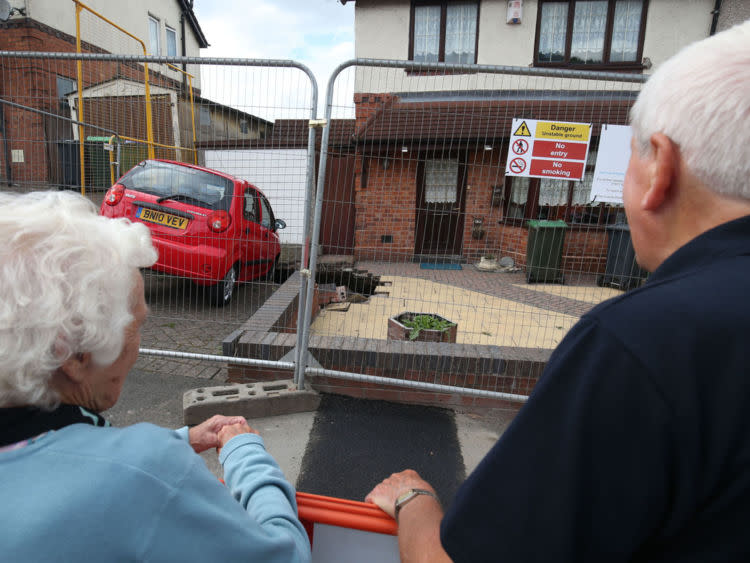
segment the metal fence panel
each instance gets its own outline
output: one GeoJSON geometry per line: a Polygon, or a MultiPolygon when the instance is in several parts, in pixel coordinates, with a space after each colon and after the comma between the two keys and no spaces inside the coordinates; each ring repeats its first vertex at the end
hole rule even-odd
{"type": "MultiPolygon", "coordinates": [[[[642,76],[520,68],[362,60],[343,63],[329,80],[325,120],[316,120],[317,86],[306,66],[288,61],[152,57],[129,55],[0,52],[0,177],[6,190],[79,189],[100,207],[115,179],[149,156],[209,167],[249,181],[263,191],[275,215],[288,223],[281,232],[281,270],[270,280],[257,280],[257,256],[245,257],[235,273],[241,277],[227,306],[217,308],[208,301],[221,295],[205,285],[223,280],[230,270],[192,276],[164,270],[145,273],[151,315],[145,328],[139,368],[230,381],[273,378],[294,368],[298,385],[306,373],[320,389],[392,398],[394,389],[407,389],[400,399],[433,402],[464,396],[523,401],[534,385],[552,349],[577,319],[596,303],[640,283],[643,273],[634,266],[621,206],[591,200],[591,176],[604,126],[627,124],[627,114],[644,80],[642,76]],[[512,176],[512,160],[524,154],[525,125],[541,123],[590,123],[591,142],[577,164],[585,173],[583,181],[512,176]],[[451,325],[414,331],[407,326],[416,314],[445,319],[451,325]]],[[[249,229],[225,240],[237,246],[255,232],[249,229]]],[[[243,211],[263,215],[263,199],[243,211]]],[[[563,144],[546,159],[565,161],[563,144]]],[[[203,183],[200,195],[215,193],[221,186],[203,183]]],[[[153,186],[161,176],[154,170],[146,182],[153,186]]]]}
{"type": "MultiPolygon", "coordinates": [[[[146,209],[173,219],[190,216],[189,224],[170,224],[148,222],[161,253],[159,266],[145,273],[147,299],[151,312],[143,331],[142,353],[137,368],[224,381],[228,368],[219,356],[233,351],[224,342],[233,335],[249,331],[247,323],[300,264],[311,221],[311,189],[313,185],[314,134],[309,124],[317,108],[317,84],[306,66],[290,61],[222,59],[95,54],[0,52],[0,189],[22,192],[51,189],[70,189],[81,192],[107,213],[105,200],[120,171],[145,170],[143,175],[124,181],[133,204],[127,212],[130,218],[146,209]],[[211,175],[198,182],[197,173],[178,166],[165,171],[154,164],[140,165],[152,153],[155,158],[207,167],[239,178],[236,183],[211,175]],[[233,269],[238,279],[231,301],[223,307],[214,306],[216,285],[233,269]],[[213,232],[208,222],[220,211],[228,211],[232,228],[213,232]],[[286,222],[286,228],[274,232],[270,214],[286,222]],[[193,237],[190,255],[180,246],[189,236],[193,237]],[[271,240],[279,234],[280,254],[271,240]]],[[[276,329],[293,335],[298,319],[289,315],[276,322],[276,329]]],[[[305,289],[306,278],[295,278],[293,294],[305,289]]],[[[271,363],[291,376],[290,361],[271,363]]],[[[257,365],[270,365],[257,357],[257,365]]]]}
{"type": "MultiPolygon", "coordinates": [[[[321,291],[322,309],[308,300],[306,345],[321,364],[307,370],[333,387],[351,379],[379,390],[396,385],[430,392],[452,390],[464,394],[521,400],[531,391],[552,349],[587,309],[622,290],[605,280],[612,228],[625,220],[621,205],[592,201],[591,182],[603,127],[627,124],[628,112],[645,78],[635,75],[470,65],[420,64],[401,61],[354,60],[340,65],[329,81],[317,190],[312,265],[319,282],[348,286],[348,296],[321,291]],[[549,177],[512,177],[513,160],[528,150],[526,123],[585,123],[591,144],[577,147],[568,136],[539,145],[549,177]],[[577,150],[575,165],[585,172],[582,182],[566,180],[567,151],[577,150]],[[452,328],[416,331],[408,326],[431,326],[418,315],[447,320],[452,328]]],[[[628,282],[638,284],[640,273],[628,271],[628,282]]],[[[539,166],[526,156],[522,166],[539,166]]]]}

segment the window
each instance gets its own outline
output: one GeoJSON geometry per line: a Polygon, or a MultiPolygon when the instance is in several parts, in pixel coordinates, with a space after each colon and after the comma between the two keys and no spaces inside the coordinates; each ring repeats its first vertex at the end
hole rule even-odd
{"type": "Polygon", "coordinates": [[[177,46],[176,31],[168,26],[165,26],[166,34],[166,40],[167,56],[174,57],[172,56],[177,56],[177,46]]]}
{"type": "Polygon", "coordinates": [[[458,161],[442,160],[427,160],[425,164],[425,203],[454,203],[457,199],[458,169],[458,161]]]}
{"type": "Polygon", "coordinates": [[[67,97],[67,95],[77,90],[75,80],[62,76],[57,76],[56,79],[57,97],[63,99],[67,97]]]}
{"type": "Polygon", "coordinates": [[[56,78],[56,82],[57,96],[60,102],[60,106],[62,110],[66,110],[70,108],[68,101],[67,96],[72,93],[77,91],[76,82],[72,79],[58,75],[56,78]]]}
{"type": "Polygon", "coordinates": [[[150,50],[152,55],[161,55],[160,46],[160,31],[159,20],[153,17],[154,16],[149,16],[149,30],[150,50]]]}
{"type": "Polygon", "coordinates": [[[259,194],[261,203],[262,214],[261,223],[262,226],[268,229],[274,229],[274,219],[270,204],[263,194],[259,194]]]}
{"type": "Polygon", "coordinates": [[[478,2],[465,0],[447,1],[434,1],[414,0],[412,6],[409,59],[418,62],[438,62],[472,64],[476,63],[478,16],[478,2]]]}
{"type": "Polygon", "coordinates": [[[530,219],[561,219],[571,224],[608,224],[616,218],[615,207],[590,201],[590,196],[597,151],[589,150],[585,174],[582,181],[566,181],[548,178],[506,177],[504,194],[503,215],[506,223],[523,223],[530,219]]]}
{"type": "Polygon", "coordinates": [[[254,222],[258,222],[257,203],[257,193],[254,189],[250,188],[246,190],[245,195],[244,215],[246,219],[254,222]]]}
{"type": "Polygon", "coordinates": [[[202,104],[199,108],[199,122],[201,126],[211,126],[211,114],[209,108],[202,104]]]}
{"type": "Polygon", "coordinates": [[[133,189],[160,197],[169,197],[182,196],[178,199],[208,209],[228,209],[232,198],[234,186],[232,181],[214,174],[164,162],[146,161],[134,168],[124,176],[121,182],[126,188],[133,189]]]}
{"type": "Polygon", "coordinates": [[[538,13],[535,64],[543,66],[605,66],[619,68],[640,68],[648,0],[588,0],[554,1],[540,0],[541,4],[538,13]]]}

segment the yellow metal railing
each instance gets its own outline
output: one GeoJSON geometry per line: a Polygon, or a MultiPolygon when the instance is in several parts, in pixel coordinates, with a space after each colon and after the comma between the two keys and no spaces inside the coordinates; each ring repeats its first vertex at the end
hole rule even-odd
{"type": "MultiPolygon", "coordinates": [[[[144,62],[144,89],[146,109],[146,140],[120,136],[120,138],[146,144],[148,158],[155,158],[155,147],[172,148],[178,151],[186,150],[192,152],[192,160],[194,164],[198,164],[198,158],[196,146],[197,142],[195,119],[193,83],[195,76],[170,63],[164,63],[170,68],[182,74],[187,78],[190,101],[190,112],[192,135],[192,148],[162,144],[154,141],[152,108],[148,64],[144,62]]],[[[78,0],[72,0],[76,7],[76,44],[77,52],[81,54],[81,38],[80,13],[85,10],[135,40],[141,45],[144,55],[148,54],[145,42],[78,0]]],[[[81,180],[81,191],[85,194],[85,175],[84,132],[83,125],[79,125],[80,160],[81,180]]],[[[83,121],[83,91],[82,64],[80,59],[77,63],[78,93],[78,112],[79,121],[83,121]]],[[[114,155],[110,152],[110,162],[113,163],[114,155]]],[[[114,169],[111,163],[111,176],[114,176],[114,169]]],[[[176,159],[183,160],[178,157],[176,152],[176,159]]]]}
{"type": "MultiPolygon", "coordinates": [[[[71,0],[75,3],[76,27],[76,52],[81,54],[80,14],[84,9],[133,39],[141,45],[144,55],[148,55],[145,43],[139,38],[78,0],[71,0]]],[[[146,129],[149,158],[154,158],[152,120],[148,64],[144,62],[144,78],[146,113],[146,129]]],[[[78,121],[84,121],[82,63],[79,59],[77,63],[78,103],[78,121]]],[[[79,125],[80,160],[81,174],[81,192],[85,195],[84,148],[84,137],[83,126],[79,125]]]]}
{"type": "MultiPolygon", "coordinates": [[[[196,147],[197,140],[195,122],[194,101],[192,80],[194,76],[176,66],[166,62],[167,66],[183,74],[187,77],[188,81],[190,100],[191,122],[192,127],[193,157],[193,163],[197,165],[198,163],[196,147]]],[[[191,149],[183,149],[187,151],[191,149]]]]}

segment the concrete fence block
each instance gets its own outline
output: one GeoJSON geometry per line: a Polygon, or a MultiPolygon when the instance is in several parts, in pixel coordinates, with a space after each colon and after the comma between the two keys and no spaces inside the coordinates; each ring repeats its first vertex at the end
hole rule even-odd
{"type": "Polygon", "coordinates": [[[183,414],[185,424],[190,425],[198,424],[216,414],[231,416],[243,416],[248,419],[252,419],[300,412],[315,411],[320,403],[320,395],[312,390],[298,390],[292,380],[273,381],[200,388],[187,391],[183,396],[183,414]]]}

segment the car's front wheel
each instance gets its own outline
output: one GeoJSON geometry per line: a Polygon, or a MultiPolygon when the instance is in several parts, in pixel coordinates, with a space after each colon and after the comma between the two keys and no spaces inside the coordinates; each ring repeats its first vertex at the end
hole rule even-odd
{"type": "Polygon", "coordinates": [[[228,271],[222,280],[212,287],[212,300],[214,305],[218,307],[226,306],[232,299],[236,285],[237,279],[237,266],[233,265],[228,271]]]}

